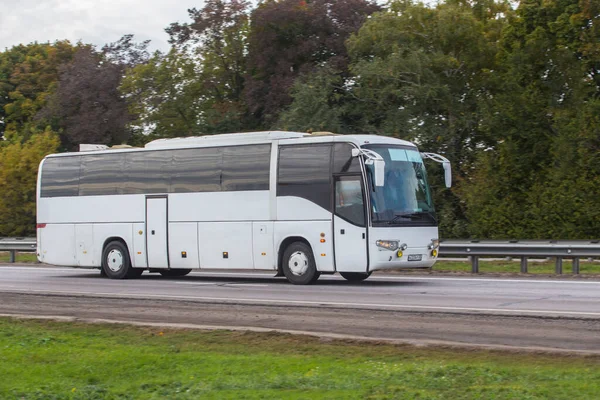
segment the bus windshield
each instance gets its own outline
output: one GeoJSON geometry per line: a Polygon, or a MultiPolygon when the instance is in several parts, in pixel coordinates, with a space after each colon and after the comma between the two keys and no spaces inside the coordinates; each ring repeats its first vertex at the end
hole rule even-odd
{"type": "Polygon", "coordinates": [[[366,166],[369,179],[371,211],[373,226],[401,225],[420,226],[429,226],[437,224],[430,188],[427,179],[426,171],[420,154],[415,148],[398,145],[369,145],[364,147],[378,153],[385,160],[385,185],[378,187],[373,184],[373,165],[366,166]]]}

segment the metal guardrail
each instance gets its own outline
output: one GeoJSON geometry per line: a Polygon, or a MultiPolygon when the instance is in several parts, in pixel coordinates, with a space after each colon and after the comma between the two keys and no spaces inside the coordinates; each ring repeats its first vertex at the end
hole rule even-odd
{"type": "MultiPolygon", "coordinates": [[[[555,258],[555,274],[563,274],[563,259],[572,259],[572,274],[579,274],[580,270],[579,263],[581,258],[600,258],[600,240],[590,241],[549,241],[523,240],[519,241],[465,240],[441,240],[439,256],[460,257],[470,257],[473,273],[479,273],[479,258],[484,257],[521,257],[520,272],[528,273],[528,259],[533,257],[542,258],[555,258]]],[[[36,238],[0,238],[0,251],[10,251],[10,263],[15,262],[16,252],[36,252],[36,238]]]]}
{"type": "Polygon", "coordinates": [[[575,275],[580,273],[580,258],[595,258],[600,257],[600,241],[537,241],[533,240],[509,241],[474,240],[470,241],[460,240],[443,240],[440,245],[440,256],[449,256],[470,257],[473,273],[479,273],[479,257],[521,257],[521,273],[528,273],[528,258],[534,257],[545,258],[551,257],[555,259],[555,274],[563,274],[563,259],[572,259],[572,271],[575,275]]]}
{"type": "Polygon", "coordinates": [[[9,262],[14,264],[16,257],[16,252],[35,252],[37,248],[36,238],[0,238],[0,251],[8,251],[10,254],[9,262]]]}

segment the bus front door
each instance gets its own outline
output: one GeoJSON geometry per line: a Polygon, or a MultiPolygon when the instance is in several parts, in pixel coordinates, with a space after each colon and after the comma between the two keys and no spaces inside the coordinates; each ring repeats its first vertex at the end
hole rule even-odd
{"type": "Polygon", "coordinates": [[[366,222],[364,204],[364,193],[361,175],[343,175],[334,177],[335,191],[334,228],[335,250],[335,258],[336,272],[361,272],[366,273],[368,261],[367,257],[366,222]]]}
{"type": "Polygon", "coordinates": [[[168,242],[167,244],[168,230],[167,197],[154,197],[150,196],[146,198],[146,253],[148,258],[147,262],[148,268],[168,268],[168,242]]]}

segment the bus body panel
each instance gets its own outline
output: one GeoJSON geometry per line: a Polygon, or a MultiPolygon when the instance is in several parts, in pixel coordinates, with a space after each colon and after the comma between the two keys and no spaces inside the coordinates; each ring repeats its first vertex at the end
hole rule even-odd
{"type": "Polygon", "coordinates": [[[204,269],[253,269],[252,226],[252,222],[202,222],[198,224],[198,233],[200,260],[200,266],[204,269]]]}
{"type": "Polygon", "coordinates": [[[148,268],[169,268],[168,237],[168,221],[169,217],[167,211],[167,206],[168,200],[165,195],[160,197],[148,197],[146,200],[146,240],[148,263],[148,268]]]}
{"type": "Polygon", "coordinates": [[[38,201],[38,223],[123,223],[144,222],[145,218],[145,195],[114,195],[112,196],[95,196],[61,197],[42,198],[42,201],[38,201]]]}
{"type": "Polygon", "coordinates": [[[200,261],[198,247],[198,224],[193,222],[169,222],[169,238],[168,242],[169,254],[169,264],[170,268],[179,269],[196,269],[200,268],[200,261]]]}
{"type": "Polygon", "coordinates": [[[332,213],[318,205],[304,198],[291,196],[279,196],[277,199],[277,220],[282,221],[314,221],[316,220],[331,221],[332,217],[332,213]]]}
{"type": "Polygon", "coordinates": [[[135,223],[131,225],[132,227],[132,248],[130,249],[132,266],[135,268],[147,268],[146,244],[145,223],[135,223]]]}
{"type": "Polygon", "coordinates": [[[217,192],[187,193],[169,193],[169,222],[191,222],[246,221],[261,220],[268,221],[270,213],[269,206],[269,191],[266,190],[262,191],[239,191],[217,192]]]}
{"type": "Polygon", "coordinates": [[[98,261],[101,256],[96,257],[94,243],[93,228],[93,224],[75,224],[76,251],[77,265],[81,267],[86,266],[98,266],[98,261]]]}
{"type": "Polygon", "coordinates": [[[366,273],[368,264],[367,253],[366,227],[360,227],[352,224],[337,216],[334,216],[335,257],[336,272],[361,272],[366,273]]]}
{"type": "Polygon", "coordinates": [[[273,222],[258,221],[260,222],[253,222],[252,227],[252,235],[253,255],[254,269],[261,270],[277,270],[276,259],[276,252],[274,249],[273,237],[274,238],[273,222]]]}
{"type": "Polygon", "coordinates": [[[277,221],[274,225],[276,247],[274,251],[286,251],[280,246],[287,238],[295,237],[302,238],[308,242],[312,249],[316,265],[317,270],[323,272],[335,272],[333,257],[333,238],[331,234],[331,221],[277,221]],[[325,242],[320,242],[322,238],[325,242]],[[323,238],[321,234],[325,235],[323,238]]]}
{"type": "Polygon", "coordinates": [[[430,268],[434,263],[436,258],[431,256],[431,250],[428,246],[432,239],[438,239],[438,227],[371,227],[369,231],[369,270],[371,271],[398,268],[430,268]],[[398,258],[397,251],[393,251],[381,248],[376,245],[377,240],[397,240],[400,245],[405,244],[409,247],[403,251],[402,257],[398,258]],[[408,261],[408,255],[421,255],[421,261],[408,261]]]}
{"type": "Polygon", "coordinates": [[[48,224],[43,228],[38,229],[41,240],[38,250],[40,262],[56,265],[65,266],[72,266],[77,265],[75,244],[76,240],[75,235],[75,224],[48,224]]]}

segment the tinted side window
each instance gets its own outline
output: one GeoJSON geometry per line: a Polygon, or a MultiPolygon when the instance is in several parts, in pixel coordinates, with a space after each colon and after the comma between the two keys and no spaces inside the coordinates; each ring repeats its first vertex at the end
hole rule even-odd
{"type": "Polygon", "coordinates": [[[171,172],[171,185],[170,192],[175,193],[204,192],[221,191],[220,179],[221,181],[222,149],[218,148],[203,148],[199,149],[193,149],[175,150],[171,172]]]}
{"type": "Polygon", "coordinates": [[[222,190],[227,191],[262,190],[269,190],[270,154],[271,145],[252,145],[248,146],[227,147],[223,148],[223,155],[222,190]]]}
{"type": "Polygon", "coordinates": [[[43,164],[41,179],[41,197],[77,196],[79,188],[80,157],[52,157],[46,159],[43,164]]]}
{"type": "Polygon", "coordinates": [[[125,164],[123,172],[126,183],[122,191],[123,194],[165,193],[169,191],[170,178],[169,177],[169,169],[172,163],[173,157],[173,151],[169,150],[165,151],[132,152],[125,155],[125,164]]]}
{"type": "Polygon", "coordinates": [[[333,169],[333,173],[361,173],[360,162],[360,157],[352,157],[351,151],[355,147],[348,143],[335,143],[334,146],[333,169]]]}
{"type": "Polygon", "coordinates": [[[98,195],[108,195],[121,194],[125,184],[125,178],[123,173],[125,161],[125,154],[108,154],[86,155],[81,157],[81,170],[79,188],[79,196],[98,195]]]}
{"type": "Polygon", "coordinates": [[[279,149],[279,160],[277,196],[296,196],[309,200],[326,209],[331,211],[331,152],[332,146],[329,144],[318,144],[314,145],[299,145],[281,146],[279,149]]]}

